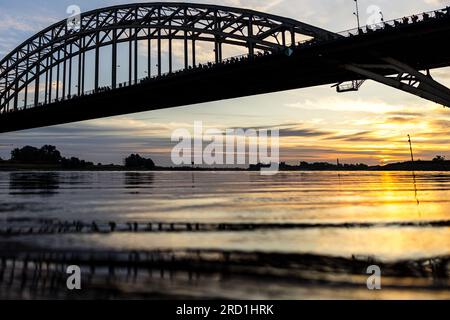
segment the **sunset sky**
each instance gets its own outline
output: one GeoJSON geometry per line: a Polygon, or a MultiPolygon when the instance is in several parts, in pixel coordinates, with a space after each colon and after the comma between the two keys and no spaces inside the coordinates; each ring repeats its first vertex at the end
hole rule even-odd
{"type": "MultiPolygon", "coordinates": [[[[437,155],[443,155],[450,159],[450,109],[370,81],[365,83],[359,92],[339,94],[329,86],[325,86],[204,104],[96,120],[47,128],[4,134],[0,135],[0,157],[7,159],[12,148],[28,145],[39,146],[46,144],[55,144],[64,156],[75,156],[95,162],[119,164],[128,154],[137,152],[154,159],[160,165],[170,165],[170,152],[174,144],[169,141],[173,130],[179,128],[192,128],[194,121],[203,121],[205,126],[222,129],[240,127],[244,128],[279,127],[281,131],[281,159],[291,163],[321,161],[335,162],[338,157],[342,163],[362,162],[376,164],[410,159],[406,134],[412,134],[416,158],[429,159],[437,155]]],[[[26,0],[20,1],[0,0],[0,59],[22,42],[45,27],[67,17],[66,8],[73,4],[79,5],[83,11],[135,1],[62,0],[26,0]]],[[[230,6],[250,8],[296,19],[336,32],[355,27],[354,0],[240,0],[204,1],[198,0],[192,2],[220,4],[230,6]]],[[[360,0],[361,20],[364,25],[368,17],[366,10],[370,5],[380,6],[386,20],[441,8],[450,5],[450,1],[428,0],[360,0]]],[[[450,69],[432,70],[433,78],[450,87],[450,69]]],[[[289,72],[301,72],[301,70],[289,70],[289,72]]]]}

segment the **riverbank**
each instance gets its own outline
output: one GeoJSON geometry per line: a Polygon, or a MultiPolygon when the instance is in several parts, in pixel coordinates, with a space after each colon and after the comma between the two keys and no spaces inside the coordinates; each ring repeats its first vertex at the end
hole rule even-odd
{"type": "Polygon", "coordinates": [[[187,167],[155,167],[150,169],[144,168],[132,168],[120,165],[97,165],[81,167],[64,168],[64,167],[58,164],[37,164],[15,163],[5,161],[0,163],[0,171],[59,171],[63,172],[76,171],[100,171],[98,172],[107,171],[119,172],[134,171],[141,171],[145,172],[150,171],[249,171],[249,169],[243,168],[209,168],[187,167]]]}

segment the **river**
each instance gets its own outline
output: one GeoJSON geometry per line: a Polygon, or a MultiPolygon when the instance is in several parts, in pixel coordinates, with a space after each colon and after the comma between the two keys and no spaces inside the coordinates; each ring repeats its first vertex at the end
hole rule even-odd
{"type": "Polygon", "coordinates": [[[0,172],[0,254],[2,261],[0,280],[0,298],[70,298],[72,294],[63,287],[64,265],[81,264],[86,298],[175,298],[328,299],[338,298],[347,299],[419,299],[450,298],[449,273],[450,239],[450,172],[282,172],[273,176],[263,176],[256,172],[0,172]],[[368,290],[366,266],[375,265],[381,267],[381,290],[368,290]]]}

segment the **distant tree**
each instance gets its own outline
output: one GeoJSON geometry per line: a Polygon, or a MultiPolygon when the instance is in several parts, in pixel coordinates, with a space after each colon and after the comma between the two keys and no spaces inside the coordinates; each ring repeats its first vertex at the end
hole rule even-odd
{"type": "Polygon", "coordinates": [[[249,166],[249,170],[252,171],[259,171],[263,168],[270,168],[271,165],[269,164],[257,163],[259,164],[250,164],[249,166]]]}
{"type": "Polygon", "coordinates": [[[60,162],[62,158],[60,152],[54,146],[46,145],[39,149],[31,146],[26,146],[20,149],[18,148],[14,149],[11,153],[11,160],[13,161],[27,163],[48,163],[55,164],[60,162]]]}
{"type": "Polygon", "coordinates": [[[125,167],[131,169],[154,169],[155,165],[152,159],[147,159],[142,157],[138,154],[131,154],[129,157],[125,158],[124,163],[125,163],[125,167]]]}
{"type": "Polygon", "coordinates": [[[447,159],[443,156],[437,155],[439,156],[436,156],[433,160],[433,162],[443,162],[447,159]]]}
{"type": "Polygon", "coordinates": [[[37,161],[37,159],[39,151],[36,147],[26,146],[22,148],[21,149],[17,148],[11,151],[11,160],[13,161],[30,162],[32,158],[32,160],[37,161]]]}
{"type": "Polygon", "coordinates": [[[52,163],[58,163],[61,159],[61,153],[57,150],[55,146],[48,145],[44,145],[40,150],[42,161],[52,163]]]}
{"type": "Polygon", "coordinates": [[[301,161],[300,163],[300,167],[308,167],[309,165],[309,163],[304,161],[301,161]]]}
{"type": "Polygon", "coordinates": [[[64,158],[61,160],[61,164],[63,168],[68,169],[85,169],[89,167],[93,167],[95,165],[91,162],[86,162],[85,160],[81,160],[77,158],[73,157],[69,159],[64,158]]]}

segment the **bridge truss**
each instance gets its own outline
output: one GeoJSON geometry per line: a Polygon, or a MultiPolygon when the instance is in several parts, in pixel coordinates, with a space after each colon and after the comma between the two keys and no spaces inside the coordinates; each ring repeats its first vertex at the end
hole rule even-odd
{"type": "Polygon", "coordinates": [[[332,39],[338,35],[295,20],[249,10],[212,5],[177,3],[148,3],[117,6],[92,11],[82,14],[78,22],[66,19],[47,28],[26,41],[5,57],[0,63],[0,113],[35,107],[83,94],[87,87],[86,81],[93,79],[92,90],[99,90],[104,83],[99,80],[104,72],[100,68],[104,61],[105,51],[108,50],[109,78],[107,88],[114,89],[119,86],[118,72],[127,69],[127,80],[129,84],[136,83],[143,70],[147,77],[160,76],[164,72],[174,72],[174,59],[181,60],[182,68],[186,69],[199,65],[201,43],[210,43],[213,47],[213,62],[218,63],[224,59],[224,46],[239,48],[251,59],[257,51],[276,52],[287,48],[304,39],[332,39]],[[126,52],[127,65],[120,66],[118,59],[122,51],[126,52]],[[87,65],[88,54],[93,63],[87,65]],[[141,55],[146,57],[146,62],[142,61],[141,55]],[[168,67],[163,71],[163,63],[168,67]],[[127,48],[123,51],[123,43],[127,48]]]}

